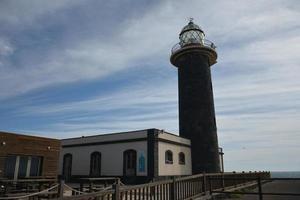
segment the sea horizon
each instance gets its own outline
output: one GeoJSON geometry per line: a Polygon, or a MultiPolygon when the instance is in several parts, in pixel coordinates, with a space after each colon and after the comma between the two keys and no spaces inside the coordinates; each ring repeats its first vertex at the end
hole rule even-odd
{"type": "Polygon", "coordinates": [[[271,174],[271,178],[300,178],[300,171],[272,171],[270,172],[271,174]]]}

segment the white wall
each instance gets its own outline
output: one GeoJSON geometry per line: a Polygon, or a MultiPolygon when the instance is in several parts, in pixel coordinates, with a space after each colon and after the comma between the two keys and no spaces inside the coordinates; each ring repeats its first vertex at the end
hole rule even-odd
{"type": "Polygon", "coordinates": [[[101,175],[106,176],[123,176],[123,152],[129,149],[133,149],[137,151],[137,176],[147,176],[147,141],[139,141],[137,142],[119,143],[100,145],[84,146],[70,147],[66,148],[62,148],[60,156],[60,165],[59,170],[62,175],[63,160],[63,156],[68,153],[71,153],[73,157],[72,162],[72,175],[89,175],[90,167],[90,156],[92,152],[96,151],[100,152],[102,157],[101,160],[101,175]],[[145,172],[139,172],[138,159],[141,154],[143,154],[145,158],[145,172]]]}
{"type": "MultiPolygon", "coordinates": [[[[123,176],[123,152],[129,149],[133,149],[137,151],[137,176],[147,176],[147,168],[148,164],[147,151],[147,140],[144,141],[136,141],[124,143],[115,143],[96,145],[92,145],[68,147],[61,148],[59,171],[62,175],[63,160],[63,156],[68,153],[72,153],[72,175],[80,175],[85,176],[89,175],[90,167],[90,155],[95,151],[100,152],[102,157],[101,170],[101,176],[123,176]],[[142,153],[145,158],[145,172],[139,172],[138,160],[142,153]]],[[[190,146],[190,140],[171,134],[165,132],[158,134],[158,138],[164,140],[170,140],[176,144],[172,144],[161,141],[158,142],[158,150],[159,154],[158,157],[159,163],[158,176],[181,175],[191,175],[191,154],[189,144],[190,146]],[[173,152],[173,164],[165,164],[165,151],[170,150],[173,152]],[[183,165],[179,164],[178,155],[181,151],[185,154],[185,164],[183,165]]],[[[62,140],[62,146],[67,145],[72,145],[114,141],[131,139],[146,138],[147,136],[147,130],[142,130],[140,131],[126,132],[122,133],[74,138],[62,140]]]]}
{"type": "Polygon", "coordinates": [[[158,144],[158,150],[159,154],[158,156],[159,164],[158,175],[161,176],[184,175],[190,175],[192,174],[191,165],[191,154],[190,147],[183,146],[174,144],[165,143],[160,141],[158,144]],[[166,164],[165,161],[165,153],[167,150],[171,150],[173,154],[173,164],[166,164]],[[185,165],[179,164],[179,159],[178,154],[182,151],[185,155],[185,165]]]}

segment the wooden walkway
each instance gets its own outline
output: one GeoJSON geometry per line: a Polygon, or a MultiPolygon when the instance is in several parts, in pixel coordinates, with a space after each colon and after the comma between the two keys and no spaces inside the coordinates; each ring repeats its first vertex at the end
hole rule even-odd
{"type": "MultiPolygon", "coordinates": [[[[170,179],[153,182],[137,185],[123,185],[119,179],[112,185],[99,189],[92,183],[100,178],[94,179],[88,179],[88,188],[84,187],[83,183],[79,189],[65,184],[63,180],[51,187],[41,191],[40,190],[36,193],[26,194],[26,198],[30,196],[30,198],[37,198],[41,195],[47,195],[51,189],[51,194],[48,195],[48,199],[53,199],[52,195],[55,195],[54,199],[59,200],[179,200],[196,199],[203,196],[205,198],[211,196],[213,191],[228,191],[232,189],[236,189],[254,182],[257,180],[267,180],[271,177],[269,172],[260,172],[238,173],[232,172],[234,173],[220,173],[200,174],[182,177],[173,177],[170,179]],[[53,191],[56,194],[52,194],[53,191]],[[66,196],[69,195],[73,196],[66,196]]],[[[11,194],[4,193],[2,198],[0,193],[0,200],[16,199],[9,195],[11,194]]],[[[14,194],[18,196],[20,195],[14,194]]]]}

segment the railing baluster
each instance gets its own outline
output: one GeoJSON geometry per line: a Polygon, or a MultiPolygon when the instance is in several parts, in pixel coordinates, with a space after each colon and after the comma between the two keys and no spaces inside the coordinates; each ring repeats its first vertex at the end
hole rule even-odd
{"type": "Polygon", "coordinates": [[[190,191],[190,181],[188,180],[187,179],[186,183],[187,197],[190,197],[191,196],[190,191]]]}
{"type": "Polygon", "coordinates": [[[189,182],[187,179],[185,182],[186,194],[186,198],[190,197],[189,196],[189,182]]]}
{"type": "Polygon", "coordinates": [[[190,190],[189,188],[190,193],[190,197],[193,196],[193,186],[192,181],[194,180],[190,180],[189,183],[190,190]]]}
{"type": "Polygon", "coordinates": [[[167,190],[168,192],[167,187],[169,185],[165,184],[164,184],[164,200],[167,200],[167,190]]]}
{"type": "Polygon", "coordinates": [[[134,200],[137,200],[137,189],[134,189],[134,200]]]}
{"type": "Polygon", "coordinates": [[[144,200],[145,200],[144,189],[146,187],[142,187],[141,190],[141,199],[144,200]]]}
{"type": "Polygon", "coordinates": [[[183,199],[184,197],[184,183],[182,180],[180,183],[180,191],[181,189],[180,195],[180,199],[183,199]]]}
{"type": "Polygon", "coordinates": [[[163,200],[166,200],[166,195],[167,191],[166,188],[166,184],[164,184],[163,189],[164,193],[163,191],[164,196],[163,194],[163,200]]]}
{"type": "Polygon", "coordinates": [[[186,190],[185,185],[185,181],[182,182],[183,193],[183,197],[181,198],[185,198],[186,196],[186,190]]]}
{"type": "Polygon", "coordinates": [[[151,192],[151,187],[148,187],[147,191],[148,193],[148,199],[146,200],[152,200],[151,197],[152,199],[151,192]]]}
{"type": "Polygon", "coordinates": [[[153,200],[153,186],[150,186],[150,200],[153,200]]]}
{"type": "Polygon", "coordinates": [[[189,189],[189,185],[190,183],[188,179],[186,182],[187,198],[190,196],[189,189]]]}
{"type": "Polygon", "coordinates": [[[183,185],[183,181],[178,182],[180,183],[179,187],[180,185],[180,189],[178,190],[180,190],[179,195],[179,199],[183,199],[184,191],[183,185]]]}
{"type": "Polygon", "coordinates": [[[180,181],[178,181],[178,188],[177,195],[178,199],[182,199],[183,192],[182,187],[182,182],[180,181]]]}
{"type": "Polygon", "coordinates": [[[162,188],[163,196],[162,200],[165,200],[165,184],[162,184],[162,188]]]}
{"type": "Polygon", "coordinates": [[[195,179],[193,179],[192,182],[192,196],[196,195],[195,194],[195,179]]]}
{"type": "Polygon", "coordinates": [[[185,183],[185,198],[189,197],[188,196],[188,180],[186,180],[185,183]]]}
{"type": "Polygon", "coordinates": [[[162,200],[162,185],[159,185],[159,199],[162,200]]]}
{"type": "Polygon", "coordinates": [[[139,188],[138,191],[138,195],[137,196],[138,200],[141,200],[142,196],[142,188],[139,188]]]}
{"type": "Polygon", "coordinates": [[[132,190],[130,190],[129,192],[130,196],[129,194],[129,199],[132,200],[132,190]]]}
{"type": "Polygon", "coordinates": [[[128,200],[128,191],[126,191],[124,192],[125,198],[125,200],[128,200]]]}
{"type": "Polygon", "coordinates": [[[153,188],[153,199],[156,200],[157,200],[157,192],[156,187],[157,189],[156,184],[153,188]]]}

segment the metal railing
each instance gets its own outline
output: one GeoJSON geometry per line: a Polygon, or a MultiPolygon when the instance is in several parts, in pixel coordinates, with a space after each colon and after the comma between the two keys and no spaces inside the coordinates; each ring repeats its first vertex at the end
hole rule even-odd
{"type": "Polygon", "coordinates": [[[202,40],[202,43],[196,42],[191,42],[187,44],[184,44],[184,45],[180,42],[174,45],[171,50],[171,54],[173,54],[178,51],[185,47],[192,46],[198,46],[196,45],[207,47],[215,50],[216,48],[215,44],[212,42],[206,39],[202,40]]]}
{"type": "MultiPolygon", "coordinates": [[[[231,194],[252,195],[257,195],[259,198],[259,200],[263,200],[263,196],[267,196],[265,195],[272,196],[296,196],[300,197],[300,193],[282,192],[263,192],[262,183],[266,181],[268,182],[273,181],[300,181],[300,178],[268,178],[259,176],[257,177],[250,177],[246,178],[249,181],[247,182],[251,182],[255,183],[253,185],[257,187],[257,192],[249,191],[241,191],[239,190],[243,188],[242,187],[238,188],[236,187],[232,189],[234,190],[227,191],[225,187],[216,189],[212,187],[212,182],[215,181],[221,180],[219,177],[210,177],[208,178],[209,184],[209,191],[211,195],[214,194],[231,194]]],[[[221,179],[224,181],[245,181],[245,178],[238,177],[232,177],[234,178],[226,177],[221,179]]]]}

